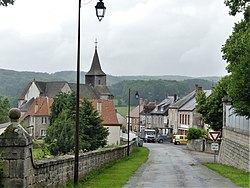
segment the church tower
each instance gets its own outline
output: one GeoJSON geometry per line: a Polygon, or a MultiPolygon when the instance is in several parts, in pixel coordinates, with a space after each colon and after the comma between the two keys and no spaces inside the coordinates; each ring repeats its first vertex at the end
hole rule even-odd
{"type": "Polygon", "coordinates": [[[86,73],[85,78],[85,84],[90,85],[94,87],[98,86],[99,85],[106,86],[106,74],[102,71],[98,55],[97,50],[97,42],[95,42],[95,51],[94,56],[92,62],[91,68],[90,68],[89,72],[86,73]]]}

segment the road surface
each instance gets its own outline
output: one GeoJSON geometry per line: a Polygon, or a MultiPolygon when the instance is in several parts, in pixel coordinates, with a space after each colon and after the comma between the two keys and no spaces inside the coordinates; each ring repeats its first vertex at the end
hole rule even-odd
{"type": "Polygon", "coordinates": [[[221,176],[209,169],[201,165],[201,163],[206,162],[213,162],[214,158],[213,154],[208,154],[201,152],[196,152],[187,150],[185,145],[175,145],[170,143],[166,144],[150,143],[144,143],[144,146],[149,148],[150,152],[148,161],[139,168],[126,184],[123,188],[133,188],[137,187],[144,188],[168,188],[189,187],[210,188],[223,187],[227,188],[234,187],[238,187],[229,180],[221,176]]]}

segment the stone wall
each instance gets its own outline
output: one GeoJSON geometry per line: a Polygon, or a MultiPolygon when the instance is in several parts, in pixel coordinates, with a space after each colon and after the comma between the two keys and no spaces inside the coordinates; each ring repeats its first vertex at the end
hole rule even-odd
{"type": "MultiPolygon", "coordinates": [[[[63,156],[42,161],[34,161],[32,151],[32,140],[28,133],[24,130],[22,126],[17,123],[19,116],[12,122],[0,136],[0,151],[3,164],[3,177],[1,177],[0,187],[21,188],[27,187],[29,188],[52,187],[62,187],[62,185],[73,178],[74,172],[74,156],[63,156]]],[[[99,168],[108,163],[121,159],[127,155],[127,145],[123,145],[114,148],[110,148],[84,153],[79,156],[79,177],[83,176],[91,171],[99,168]]],[[[130,142],[130,153],[136,146],[136,142],[130,142]]]]}
{"type": "Polygon", "coordinates": [[[248,131],[244,131],[237,129],[227,127],[223,127],[223,137],[221,147],[219,154],[219,162],[225,164],[239,168],[249,172],[250,171],[249,154],[249,133],[248,131]]]}
{"type": "MultiPolygon", "coordinates": [[[[33,188],[48,187],[60,187],[69,180],[73,179],[74,173],[74,155],[63,156],[47,160],[33,161],[32,152],[31,147],[26,147],[24,148],[16,148],[23,156],[19,159],[15,160],[13,157],[5,160],[4,171],[4,176],[2,180],[4,187],[29,187],[33,188]]],[[[105,149],[98,151],[94,151],[82,154],[79,157],[79,177],[83,176],[94,170],[99,168],[110,162],[116,161],[123,158],[127,155],[127,145],[114,148],[105,149]]],[[[136,142],[132,142],[130,148],[131,152],[136,146],[136,142]]],[[[20,156],[16,157],[19,158],[20,156]]]]}
{"type": "Polygon", "coordinates": [[[212,141],[211,140],[199,139],[192,139],[194,140],[189,140],[187,144],[187,148],[190,150],[209,153],[213,153],[215,152],[211,150],[211,145],[212,141]]]}

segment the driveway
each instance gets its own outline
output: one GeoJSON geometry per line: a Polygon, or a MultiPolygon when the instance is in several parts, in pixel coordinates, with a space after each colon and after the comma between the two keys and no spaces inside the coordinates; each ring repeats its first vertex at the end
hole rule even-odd
{"type": "Polygon", "coordinates": [[[191,151],[187,150],[185,145],[175,145],[170,143],[166,144],[150,143],[144,143],[145,147],[149,148],[150,152],[148,161],[141,166],[129,180],[124,187],[125,188],[145,187],[146,188],[160,188],[197,187],[202,188],[209,187],[213,188],[218,187],[237,187],[227,179],[221,176],[209,169],[201,165],[201,163],[206,162],[213,162],[214,158],[213,154],[209,154],[191,151]]]}

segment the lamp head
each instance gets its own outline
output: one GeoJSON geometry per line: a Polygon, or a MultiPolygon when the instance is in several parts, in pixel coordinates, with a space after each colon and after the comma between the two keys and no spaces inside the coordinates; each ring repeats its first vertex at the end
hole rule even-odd
{"type": "Polygon", "coordinates": [[[96,5],[95,7],[96,11],[96,15],[99,21],[101,21],[103,18],[105,14],[106,8],[104,5],[103,1],[102,3],[103,0],[100,0],[96,5]]]}
{"type": "Polygon", "coordinates": [[[138,99],[139,99],[139,95],[138,90],[135,95],[135,98],[138,99]]]}

